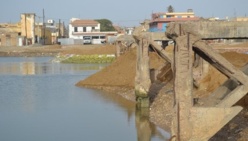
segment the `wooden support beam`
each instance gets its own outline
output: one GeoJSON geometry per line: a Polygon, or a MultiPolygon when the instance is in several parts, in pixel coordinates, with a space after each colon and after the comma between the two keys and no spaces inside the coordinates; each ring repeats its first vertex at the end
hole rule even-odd
{"type": "Polygon", "coordinates": [[[241,83],[242,84],[246,84],[248,81],[248,77],[241,71],[235,67],[222,56],[219,54],[213,49],[209,46],[203,41],[199,41],[195,43],[194,43],[193,47],[197,49],[194,49],[196,52],[197,53],[217,69],[228,77],[234,79],[235,79],[241,83]]]}
{"type": "Polygon", "coordinates": [[[167,52],[160,46],[152,40],[151,39],[150,44],[155,50],[156,48],[156,50],[163,59],[170,63],[172,63],[172,59],[173,59],[171,55],[167,52]]]}
{"type": "MultiPolygon", "coordinates": [[[[174,77],[174,93],[175,111],[172,124],[172,131],[173,141],[207,141],[226,124],[239,113],[243,108],[239,106],[233,106],[234,104],[248,93],[248,76],[243,72],[235,67],[223,57],[215,51],[209,46],[204,42],[199,39],[201,39],[197,31],[190,32],[192,28],[189,23],[187,26],[176,23],[174,23],[168,29],[167,35],[176,42],[176,46],[174,50],[174,59],[173,63],[174,77]],[[193,78],[192,74],[193,58],[193,51],[212,65],[229,78],[227,82],[216,91],[216,101],[215,106],[211,105],[213,107],[197,107],[193,105],[192,93],[193,85],[193,78]]],[[[248,65],[244,68],[248,70],[248,65]]]]}
{"type": "MultiPolygon", "coordinates": [[[[247,90],[244,89],[248,88],[243,86],[243,85],[239,85],[240,84],[236,81],[232,79],[228,79],[208,97],[199,99],[199,103],[204,103],[204,104],[200,106],[211,107],[224,107],[220,105],[225,105],[226,107],[234,105],[234,104],[238,101],[234,99],[240,99],[240,97],[244,97],[247,93],[247,90]],[[236,90],[234,89],[238,89],[238,91],[236,90]],[[241,88],[240,88],[241,86],[243,87],[241,88]],[[231,102],[229,101],[230,100],[231,100],[231,102]],[[237,93],[234,93],[235,92],[237,93]]],[[[247,64],[240,70],[246,75],[248,75],[248,64],[247,64]]]]}

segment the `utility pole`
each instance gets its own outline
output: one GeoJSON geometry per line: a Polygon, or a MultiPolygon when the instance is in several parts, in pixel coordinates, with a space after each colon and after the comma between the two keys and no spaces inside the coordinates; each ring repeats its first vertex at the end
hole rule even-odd
{"type": "Polygon", "coordinates": [[[45,13],[43,8],[43,45],[45,45],[45,37],[46,39],[45,34],[46,27],[45,22],[45,13]]]}
{"type": "Polygon", "coordinates": [[[66,36],[66,33],[65,24],[63,20],[62,34],[63,38],[67,37],[66,36]]]}
{"type": "Polygon", "coordinates": [[[24,16],[25,14],[25,34],[26,38],[25,41],[25,45],[27,45],[27,14],[25,12],[24,16]]]}
{"type": "Polygon", "coordinates": [[[58,34],[58,38],[60,38],[61,34],[60,28],[61,26],[61,20],[59,18],[59,23],[58,34]]]}
{"type": "Polygon", "coordinates": [[[37,42],[40,43],[40,41],[42,34],[41,36],[42,31],[40,30],[42,30],[40,24],[40,18],[42,17],[38,16],[37,16],[39,20],[38,21],[38,35],[37,42]]]}

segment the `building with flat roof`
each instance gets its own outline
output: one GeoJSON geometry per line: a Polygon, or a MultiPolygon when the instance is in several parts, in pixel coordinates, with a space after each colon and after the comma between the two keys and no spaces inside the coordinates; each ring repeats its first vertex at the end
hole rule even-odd
{"type": "Polygon", "coordinates": [[[166,30],[167,23],[172,22],[192,21],[195,21],[201,19],[198,17],[196,17],[192,9],[190,9],[186,12],[175,12],[169,13],[171,12],[166,12],[152,13],[152,19],[150,23],[149,24],[150,27],[149,28],[150,32],[165,32],[166,30]]]}

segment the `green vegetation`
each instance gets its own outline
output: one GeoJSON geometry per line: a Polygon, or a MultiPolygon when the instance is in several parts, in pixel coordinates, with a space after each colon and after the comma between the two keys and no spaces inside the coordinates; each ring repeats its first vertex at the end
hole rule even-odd
{"type": "Polygon", "coordinates": [[[174,11],[174,10],[173,6],[169,5],[167,8],[167,10],[169,13],[173,13],[174,11]]]}
{"type": "Polygon", "coordinates": [[[113,26],[111,21],[107,19],[96,19],[96,21],[97,21],[100,23],[100,27],[101,31],[115,31],[115,30],[113,26]]]}
{"type": "Polygon", "coordinates": [[[114,61],[115,60],[115,56],[107,55],[75,55],[73,56],[72,56],[62,60],[61,63],[110,63],[114,61]]]}

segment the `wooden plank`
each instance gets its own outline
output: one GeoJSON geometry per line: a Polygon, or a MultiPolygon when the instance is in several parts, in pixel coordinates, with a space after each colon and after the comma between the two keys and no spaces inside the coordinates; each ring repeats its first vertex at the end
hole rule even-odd
{"type": "Polygon", "coordinates": [[[163,59],[170,63],[172,62],[172,58],[170,54],[167,52],[160,46],[152,40],[151,39],[150,43],[153,48],[156,49],[156,50],[163,59]]]}

